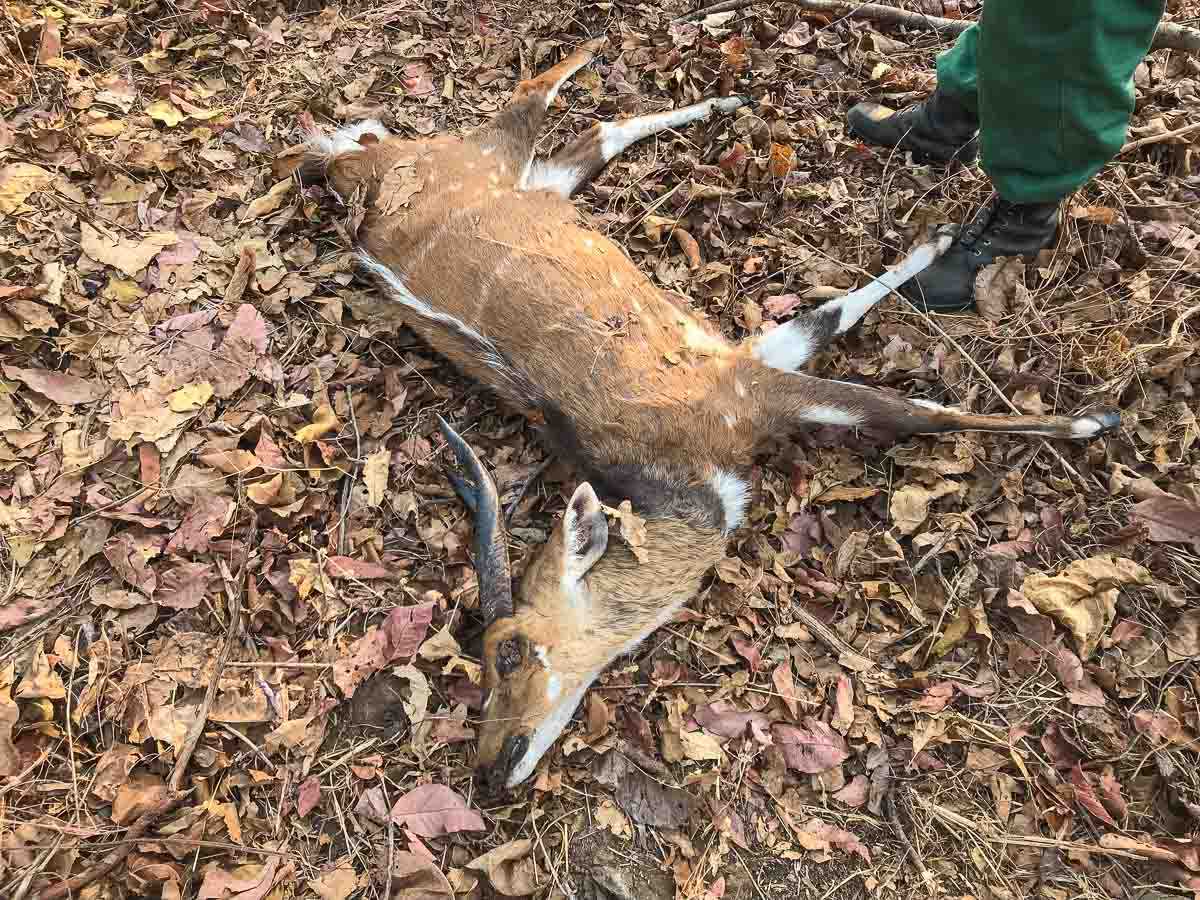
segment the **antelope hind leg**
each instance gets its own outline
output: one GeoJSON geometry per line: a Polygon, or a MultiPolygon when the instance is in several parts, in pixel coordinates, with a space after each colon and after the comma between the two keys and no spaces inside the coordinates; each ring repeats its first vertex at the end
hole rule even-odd
{"type": "Polygon", "coordinates": [[[527,177],[535,143],[550,105],[554,101],[561,86],[573,75],[593,60],[596,52],[604,45],[605,39],[599,38],[584,43],[560,62],[533,78],[520,82],[515,90],[510,104],[491,121],[469,136],[468,140],[479,144],[487,156],[498,151],[503,161],[513,166],[523,180],[527,177]]]}
{"type": "Polygon", "coordinates": [[[984,415],[965,413],[925,400],[911,400],[873,387],[819,378],[798,373],[772,372],[758,381],[754,390],[765,414],[764,422],[770,434],[779,434],[803,425],[831,425],[862,428],[903,436],[970,431],[1021,434],[1063,439],[1088,439],[1113,432],[1121,425],[1120,413],[1114,410],[1102,410],[1079,416],[984,415]]]}
{"type": "Polygon", "coordinates": [[[598,123],[548,159],[535,161],[527,177],[518,187],[525,191],[547,190],[569,197],[598,173],[614,158],[634,143],[659,132],[710,117],[715,112],[730,113],[751,102],[749,97],[741,95],[711,99],[673,110],[618,121],[598,123]]]}

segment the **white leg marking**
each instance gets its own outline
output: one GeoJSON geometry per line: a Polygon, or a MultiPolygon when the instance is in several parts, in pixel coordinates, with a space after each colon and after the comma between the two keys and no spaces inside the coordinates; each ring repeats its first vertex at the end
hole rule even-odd
{"type": "Polygon", "coordinates": [[[817,349],[810,320],[836,314],[839,321],[834,335],[845,333],[888,294],[925,270],[948,249],[953,239],[950,234],[944,234],[912,251],[895,270],[884,273],[870,283],[840,298],[829,301],[758,338],[754,343],[752,352],[764,365],[785,371],[794,371],[810,359],[817,349]]]}
{"type": "Polygon", "coordinates": [[[712,478],[712,485],[721,501],[725,520],[725,532],[732,532],[740,526],[744,518],[749,499],[749,486],[744,479],[727,470],[718,470],[712,478]]]}
{"type": "Polygon", "coordinates": [[[677,109],[615,122],[601,123],[601,152],[604,160],[609,161],[633,143],[664,130],[679,127],[710,116],[714,110],[729,113],[748,103],[747,97],[735,96],[731,97],[714,98],[677,109]]]}
{"type": "Polygon", "coordinates": [[[331,156],[344,152],[362,150],[363,146],[357,140],[364,135],[370,134],[382,140],[392,136],[378,120],[370,119],[340,128],[329,135],[313,135],[310,139],[310,146],[316,151],[331,156]]]}
{"type": "Polygon", "coordinates": [[[758,360],[768,367],[787,372],[794,372],[806,363],[817,349],[811,333],[805,328],[801,328],[803,321],[798,319],[773,329],[755,340],[752,347],[752,353],[758,360]]]}
{"type": "Polygon", "coordinates": [[[921,408],[937,412],[954,412],[954,410],[935,402],[924,399],[909,399],[908,402],[913,405],[921,408]]]}
{"type": "Polygon", "coordinates": [[[1116,412],[1110,412],[1092,416],[1085,416],[1077,418],[1071,424],[1071,436],[1078,439],[1090,438],[1102,432],[1114,429],[1121,424],[1121,415],[1116,412]]]}
{"type": "Polygon", "coordinates": [[[575,167],[556,164],[552,159],[533,162],[532,169],[528,169],[517,189],[524,191],[546,190],[568,199],[578,186],[586,172],[575,167]]]}
{"type": "Polygon", "coordinates": [[[818,424],[837,426],[859,426],[863,421],[860,415],[832,405],[817,404],[797,410],[797,418],[802,421],[818,424]]]}

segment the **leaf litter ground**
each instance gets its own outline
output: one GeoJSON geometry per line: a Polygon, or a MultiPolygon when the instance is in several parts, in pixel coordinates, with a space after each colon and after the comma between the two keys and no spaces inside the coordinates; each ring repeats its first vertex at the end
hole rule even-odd
{"type": "MultiPolygon", "coordinates": [[[[71,895],[91,898],[476,897],[1107,896],[1200,890],[1200,669],[1200,452],[1197,448],[1200,148],[1195,135],[1161,138],[1195,117],[1200,63],[1184,53],[1156,52],[1138,72],[1134,146],[1068,204],[1061,242],[1034,262],[997,265],[980,279],[980,315],[929,318],[892,298],[812,368],[979,411],[1071,412],[1101,401],[1122,406],[1122,433],[1087,445],[963,435],[887,444],[834,429],[780,442],[755,471],[759,500],[700,598],[598,683],[529,788],[502,803],[480,802],[469,780],[479,689],[477,595],[466,552],[471,526],[442,476],[435,411],[463,424],[513,502],[512,551],[517,568],[546,535],[574,483],[524,426],[419,344],[356,275],[340,231],[345,210],[286,170],[302,126],[377,117],[411,137],[472,126],[500,109],[514,85],[590,35],[608,34],[608,48],[561,93],[543,150],[594,122],[747,89],[762,101],[754,113],[659,137],[614,164],[579,201],[662,287],[682,293],[737,339],[878,274],[931,225],[962,219],[988,190],[978,170],[940,171],[858,144],[844,132],[844,110],[859,97],[904,104],[930,88],[937,38],[766,4],[675,25],[684,8],[581,3],[240,6],[222,1],[141,6],[7,4],[0,39],[0,448],[4,586],[0,620],[0,887],[6,897],[39,897],[72,874],[91,880],[71,895]]],[[[976,3],[915,0],[907,8],[939,15],[976,15],[976,3]]],[[[616,509],[626,541],[637,541],[637,515],[616,509]]],[[[1196,5],[1169,3],[1174,21],[1195,22],[1196,5]]]]}

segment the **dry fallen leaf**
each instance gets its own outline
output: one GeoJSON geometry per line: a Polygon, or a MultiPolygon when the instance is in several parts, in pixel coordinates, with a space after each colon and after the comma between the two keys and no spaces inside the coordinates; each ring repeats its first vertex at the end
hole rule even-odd
{"type": "Polygon", "coordinates": [[[4,365],[3,370],[6,377],[18,380],[57,403],[67,406],[92,402],[104,396],[108,391],[101,384],[69,374],[45,370],[30,369],[4,365]]]}
{"type": "Polygon", "coordinates": [[[20,759],[12,738],[12,730],[20,715],[18,706],[10,696],[13,674],[13,669],[11,664],[0,673],[0,776],[16,775],[20,769],[20,759]]]}
{"type": "Polygon", "coordinates": [[[640,562],[645,562],[648,558],[648,554],[644,547],[646,539],[646,528],[645,519],[638,516],[633,512],[631,502],[624,499],[617,508],[603,506],[604,513],[609,516],[614,518],[618,524],[620,536],[640,562]]]}
{"type": "Polygon", "coordinates": [[[376,451],[370,454],[363,465],[363,479],[368,491],[368,505],[374,508],[380,505],[386,493],[389,472],[390,452],[386,447],[381,447],[376,451]]]}
{"type": "Polygon", "coordinates": [[[371,631],[355,642],[348,655],[334,663],[333,680],[349,699],[360,684],[376,672],[401,657],[411,657],[421,645],[431,622],[435,604],[427,603],[408,607],[397,607],[391,611],[380,627],[371,631]]]}
{"type": "Polygon", "coordinates": [[[16,162],[0,167],[0,213],[9,214],[16,212],[30,195],[47,187],[53,180],[53,174],[36,165],[30,163],[16,162]]]}
{"type": "Polygon", "coordinates": [[[1145,568],[1129,559],[1109,556],[1098,556],[1072,562],[1058,575],[1032,573],[1025,578],[1020,592],[1040,612],[1052,618],[1067,629],[1074,638],[1079,656],[1084,660],[1089,659],[1115,618],[1117,598],[1121,587],[1131,585],[1148,585],[1154,580],[1145,568]]]}
{"type": "Polygon", "coordinates": [[[789,768],[808,774],[820,774],[841,764],[850,755],[845,739],[828,725],[812,716],[804,718],[803,727],[777,723],[770,729],[776,745],[780,747],[789,768]]]}
{"type": "Polygon", "coordinates": [[[538,872],[536,864],[530,856],[534,841],[527,839],[512,840],[465,864],[468,868],[485,874],[495,890],[503,895],[516,897],[533,893],[538,888],[538,872]]]}
{"type": "Polygon", "coordinates": [[[318,877],[307,882],[308,887],[321,900],[346,900],[359,887],[356,872],[347,860],[342,860],[333,867],[321,873],[318,877]]]}
{"type": "Polygon", "coordinates": [[[893,494],[889,506],[890,514],[900,533],[906,535],[913,534],[927,519],[931,502],[946,495],[961,492],[963,484],[941,479],[932,489],[913,484],[903,486],[893,494]]]}
{"type": "Polygon", "coordinates": [[[81,227],[83,252],[94,261],[117,268],[133,279],[137,277],[164,248],[178,243],[178,237],[172,233],[149,233],[139,240],[123,238],[110,238],[102,234],[86,222],[82,222],[81,227]]]}
{"type": "Polygon", "coordinates": [[[394,851],[390,854],[392,871],[392,900],[454,900],[455,892],[446,877],[432,860],[408,851],[394,851]]]}
{"type": "Polygon", "coordinates": [[[481,816],[469,808],[463,797],[450,788],[439,784],[428,784],[416,788],[399,798],[393,806],[390,813],[391,821],[423,837],[439,837],[462,831],[484,831],[486,827],[481,816]]]}

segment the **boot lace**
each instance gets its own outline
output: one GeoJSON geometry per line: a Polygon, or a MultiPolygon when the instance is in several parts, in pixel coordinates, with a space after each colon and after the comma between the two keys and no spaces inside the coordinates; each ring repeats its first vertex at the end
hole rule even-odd
{"type": "Polygon", "coordinates": [[[982,256],[983,248],[991,245],[991,234],[1002,231],[1007,224],[1012,205],[1004,201],[998,194],[994,194],[987,204],[963,230],[959,237],[959,243],[965,248],[970,250],[977,256],[982,256]]]}

